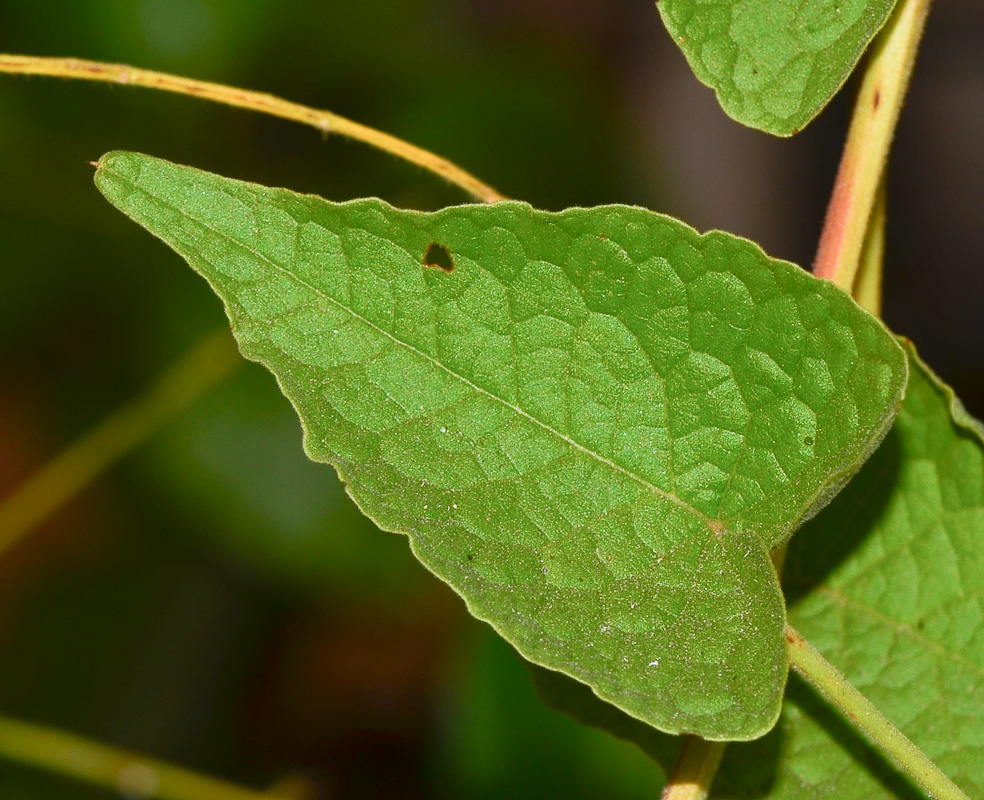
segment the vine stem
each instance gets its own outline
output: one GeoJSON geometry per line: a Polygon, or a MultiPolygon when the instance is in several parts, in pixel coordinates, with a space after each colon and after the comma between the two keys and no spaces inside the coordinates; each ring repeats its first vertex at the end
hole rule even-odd
{"type": "Polygon", "coordinates": [[[791,627],[787,625],[786,632],[787,649],[792,667],[838,709],[876,746],[917,782],[930,796],[939,800],[970,800],[967,796],[910,740],[875,706],[847,681],[845,677],[791,627]]]}
{"type": "Polygon", "coordinates": [[[115,411],[54,458],[0,503],[0,557],[36,526],[85,487],[109,466],[143,442],[163,424],[224,378],[242,362],[226,327],[200,340],[177,362],[161,375],[144,395],[115,411]]]}
{"type": "Polygon", "coordinates": [[[103,787],[126,796],[160,800],[270,800],[289,797],[284,794],[251,790],[177,766],[95,742],[77,735],[34,724],[0,716],[0,756],[103,787]]]}
{"type": "Polygon", "coordinates": [[[858,304],[875,316],[881,317],[883,270],[887,205],[886,179],[883,177],[876,195],[875,204],[872,210],[860,257],[858,272],[854,280],[852,295],[858,304]]]}
{"type": "Polygon", "coordinates": [[[709,794],[710,788],[728,742],[712,742],[691,734],[687,739],[674,771],[662,793],[661,800],[706,800],[709,794]]]}
{"type": "Polygon", "coordinates": [[[49,76],[138,86],[201,98],[298,122],[314,127],[326,134],[334,133],[363,142],[423,168],[458,186],[480,201],[492,203],[506,198],[502,194],[445,158],[393,136],[328,111],[315,109],[271,95],[124,65],[69,58],[53,58],[0,54],[0,72],[17,74],[49,76]]]}
{"type": "Polygon", "coordinates": [[[832,281],[850,292],[854,285],[869,221],[908,84],[930,6],[932,0],[899,0],[899,4],[883,30],[876,37],[857,99],[842,158],[829,205],[814,266],[814,274],[832,281]]]}

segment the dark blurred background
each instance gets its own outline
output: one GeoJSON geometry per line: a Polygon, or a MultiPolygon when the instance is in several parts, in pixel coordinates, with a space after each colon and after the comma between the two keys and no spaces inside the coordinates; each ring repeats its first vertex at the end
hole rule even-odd
{"type": "MultiPolygon", "coordinates": [[[[247,364],[0,560],[0,712],[64,728],[258,787],[301,774],[330,798],[519,797],[655,797],[663,772],[634,747],[541,706],[523,663],[411,557],[404,538],[377,531],[354,510],[329,469],[305,462],[296,419],[271,377],[256,365],[247,364]]],[[[448,157],[508,194],[548,209],[613,202],[637,204],[753,238],[774,255],[810,264],[850,110],[852,84],[798,138],[780,141],[730,122],[690,73],[648,0],[365,0],[334,2],[237,0],[0,0],[0,51],[121,62],[269,92],[381,128],[448,157]]],[[[468,199],[431,176],[382,153],[287,122],[141,89],[0,74],[0,497],[81,433],[139,391],[195,341],[225,321],[218,301],[176,256],[105,203],[92,186],[90,161],[111,149],[133,149],[235,177],[343,199],[376,194],[398,205],[429,209],[468,199]]],[[[984,5],[977,0],[946,0],[934,8],[891,164],[885,317],[894,329],[911,337],[978,416],[984,415],[984,223],[984,5]]],[[[0,761],[0,797],[108,797],[106,793],[0,761]]]]}

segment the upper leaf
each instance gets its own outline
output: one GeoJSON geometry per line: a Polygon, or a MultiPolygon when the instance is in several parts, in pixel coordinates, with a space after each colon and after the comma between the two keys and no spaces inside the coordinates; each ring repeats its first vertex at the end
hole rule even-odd
{"type": "Polygon", "coordinates": [[[770,729],[778,714],[787,668],[783,639],[784,607],[768,552],[825,503],[866,457],[895,415],[907,375],[904,354],[883,326],[834,286],[767,256],[753,243],[715,231],[702,236],[678,221],[638,208],[614,206],[549,214],[515,202],[452,208],[432,214],[398,210],[376,199],[341,204],[229,180],[140,155],[115,153],[101,160],[96,182],[108,199],[184,255],[222,297],[244,355],[269,365],[301,416],[309,456],[335,465],[359,506],[384,528],[409,534],[415,554],[530,660],[569,673],[631,714],[669,732],[694,732],[711,739],[750,739],[770,729]]]}
{"type": "Polygon", "coordinates": [[[730,117],[746,125],[780,136],[790,136],[800,131],[822,110],[847,79],[869,42],[885,23],[896,0],[656,0],[665,25],[684,53],[698,80],[716,91],[721,106],[730,117]]]}
{"type": "MultiPolygon", "coordinates": [[[[785,575],[793,624],[923,751],[971,797],[984,797],[984,569],[984,444],[981,427],[910,349],[912,372],[907,395],[895,425],[880,448],[844,492],[795,539],[789,550],[785,575]]],[[[920,791],[908,792],[904,778],[839,721],[804,684],[791,681],[789,699],[777,730],[761,742],[729,749],[713,796],[789,798],[809,797],[868,800],[923,796],[920,791]]]]}

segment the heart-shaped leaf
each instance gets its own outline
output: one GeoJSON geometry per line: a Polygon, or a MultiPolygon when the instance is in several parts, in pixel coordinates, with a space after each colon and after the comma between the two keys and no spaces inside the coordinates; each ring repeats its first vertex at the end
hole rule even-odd
{"type": "Polygon", "coordinates": [[[607,700],[666,732],[694,732],[711,739],[748,739],[764,734],[777,719],[787,668],[783,637],[784,605],[768,552],[829,500],[882,438],[899,404],[907,373],[904,354],[884,327],[835,287],[765,254],[751,242],[718,232],[701,235],[677,220],[637,208],[612,206],[545,214],[517,202],[451,208],[431,214],[396,209],[376,199],[341,203],[238,182],[136,154],[113,153],[100,161],[96,183],[109,200],[180,252],[222,297],[244,355],[268,365],[299,412],[310,457],[335,465],[354,499],[383,528],[408,534],[418,559],[462,595],[474,615],[488,621],[528,659],[578,678],[607,700]]]}
{"type": "Polygon", "coordinates": [[[657,0],[657,6],[668,30],[684,53],[698,80],[716,91],[721,106],[730,117],[744,124],[779,136],[792,136],[804,127],[823,109],[847,79],[869,42],[885,23],[896,0],[657,0]]]}

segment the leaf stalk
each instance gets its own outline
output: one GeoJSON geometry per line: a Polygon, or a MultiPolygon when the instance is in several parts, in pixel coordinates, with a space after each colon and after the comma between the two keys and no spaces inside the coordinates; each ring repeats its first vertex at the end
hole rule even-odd
{"type": "Polygon", "coordinates": [[[706,800],[728,742],[714,742],[692,735],[688,737],[674,771],[661,796],[661,800],[706,800]]]}
{"type": "Polygon", "coordinates": [[[940,800],[969,800],[968,796],[958,787],[870,701],[866,698],[832,665],[792,627],[786,626],[787,650],[792,667],[815,688],[876,746],[922,787],[933,798],[940,800]]]}

